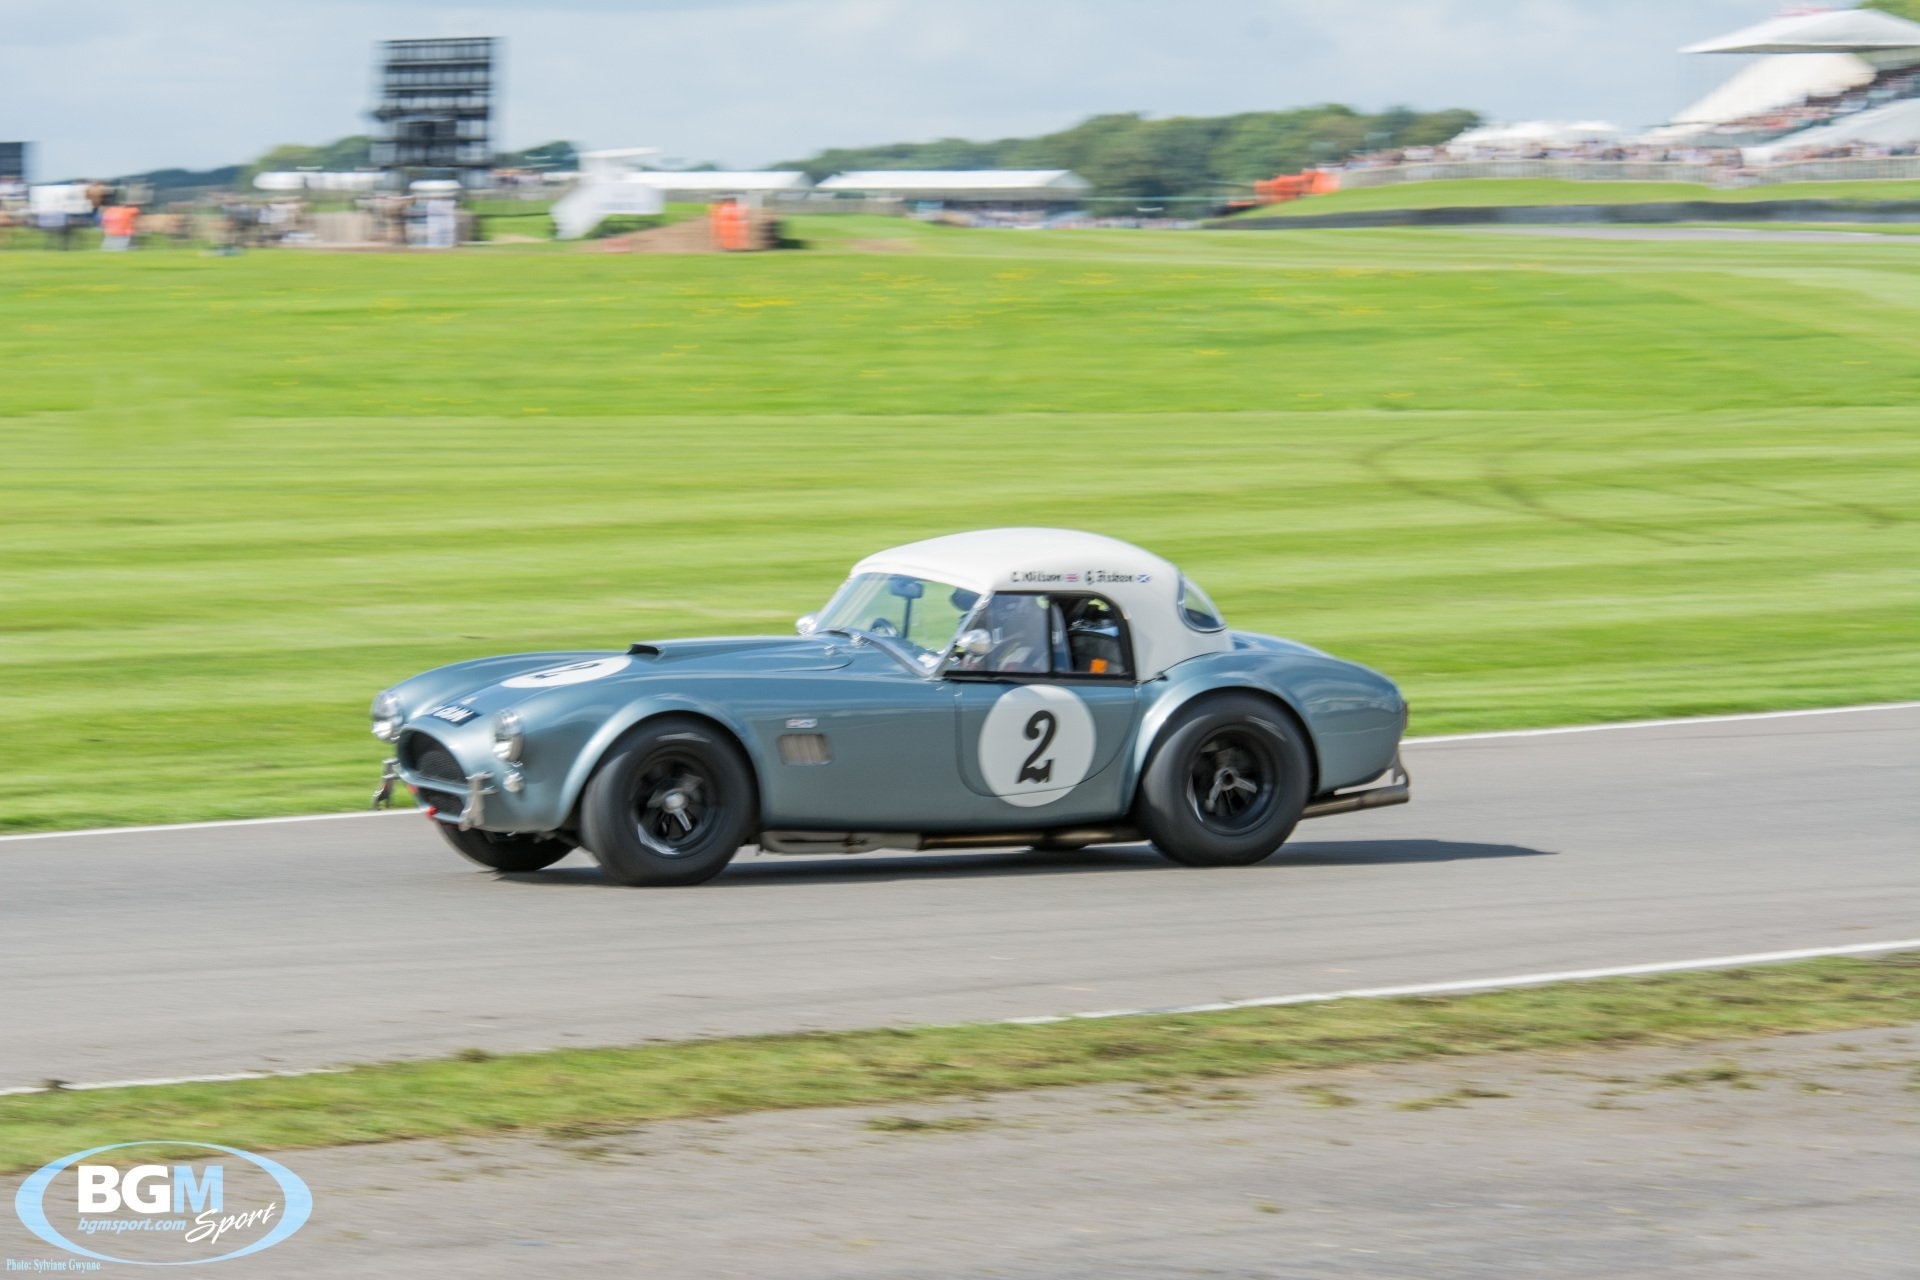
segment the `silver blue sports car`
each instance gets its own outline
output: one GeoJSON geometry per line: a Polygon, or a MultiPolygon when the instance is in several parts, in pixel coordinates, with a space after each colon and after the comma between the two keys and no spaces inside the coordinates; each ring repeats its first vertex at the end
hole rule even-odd
{"type": "Polygon", "coordinates": [[[373,734],[393,746],[374,803],[383,806],[402,783],[455,850],[495,871],[533,872],[584,846],[614,879],[633,885],[693,885],[717,875],[743,845],[794,854],[1019,846],[1058,849],[1147,838],[1170,859],[1193,866],[1247,865],[1272,855],[1302,818],[1407,802],[1410,785],[1397,757],[1407,705],[1388,678],[1297,643],[1231,629],[1202,590],[1169,562],[1121,541],[1082,532],[1021,527],[956,534],[899,547],[862,560],[821,611],[799,619],[797,636],[641,641],[622,651],[531,653],[457,663],[421,674],[377,695],[372,707],[373,734]]]}

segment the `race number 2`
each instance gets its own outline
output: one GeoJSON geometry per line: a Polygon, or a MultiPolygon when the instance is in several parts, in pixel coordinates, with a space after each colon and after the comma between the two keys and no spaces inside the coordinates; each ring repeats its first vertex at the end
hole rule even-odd
{"type": "Polygon", "coordinates": [[[1057,731],[1058,721],[1054,713],[1049,711],[1037,711],[1029,718],[1025,731],[1025,737],[1040,740],[1022,766],[1017,781],[1021,783],[1034,782],[1050,782],[1053,766],[1050,758],[1040,763],[1050,747],[1057,731]]]}
{"type": "Polygon", "coordinates": [[[978,747],[978,762],[989,791],[1009,803],[1026,808],[1045,805],[1065,797],[1086,778],[1095,757],[1095,730],[1092,716],[1083,700],[1068,688],[1038,684],[1017,686],[1003,694],[989,710],[983,722],[978,747]]]}

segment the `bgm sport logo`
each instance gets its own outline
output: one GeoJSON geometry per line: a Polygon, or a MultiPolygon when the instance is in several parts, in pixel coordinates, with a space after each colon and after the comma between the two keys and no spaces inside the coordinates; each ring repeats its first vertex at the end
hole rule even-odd
{"type": "MultiPolygon", "coordinates": [[[[15,1195],[15,1212],[25,1226],[44,1242],[81,1258],[136,1265],[183,1265],[224,1261],[260,1252],[286,1241],[306,1223],[312,1212],[312,1195],[303,1180],[280,1163],[236,1148],[200,1142],[153,1141],[115,1144],[73,1153],[47,1164],[28,1177],[15,1195]],[[180,1152],[190,1149],[213,1154],[182,1160],[180,1152]]],[[[6,1270],[98,1270],[75,1260],[58,1266],[45,1260],[7,1259],[6,1270]]]]}

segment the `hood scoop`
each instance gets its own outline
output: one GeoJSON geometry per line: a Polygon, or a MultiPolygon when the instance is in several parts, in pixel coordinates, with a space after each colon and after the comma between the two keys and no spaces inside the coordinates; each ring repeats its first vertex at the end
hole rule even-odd
{"type": "Polygon", "coordinates": [[[634,656],[658,658],[663,653],[659,646],[643,642],[634,642],[627,651],[629,655],[634,656]]]}

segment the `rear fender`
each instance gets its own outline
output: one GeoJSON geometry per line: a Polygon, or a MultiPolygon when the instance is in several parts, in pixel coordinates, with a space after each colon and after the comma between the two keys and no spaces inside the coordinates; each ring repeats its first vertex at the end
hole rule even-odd
{"type": "MultiPolygon", "coordinates": [[[[1289,692],[1271,682],[1260,680],[1246,670],[1182,671],[1187,666],[1215,665],[1203,659],[1174,668],[1163,678],[1166,683],[1157,693],[1148,693],[1152,700],[1143,714],[1132,749],[1126,793],[1132,795],[1166,726],[1181,712],[1199,700],[1218,693],[1247,693],[1270,701],[1298,725],[1307,743],[1313,772],[1310,795],[1318,792],[1321,769],[1319,744],[1308,717],[1289,692]]],[[[1219,655],[1227,659],[1236,655],[1219,655]]]]}

